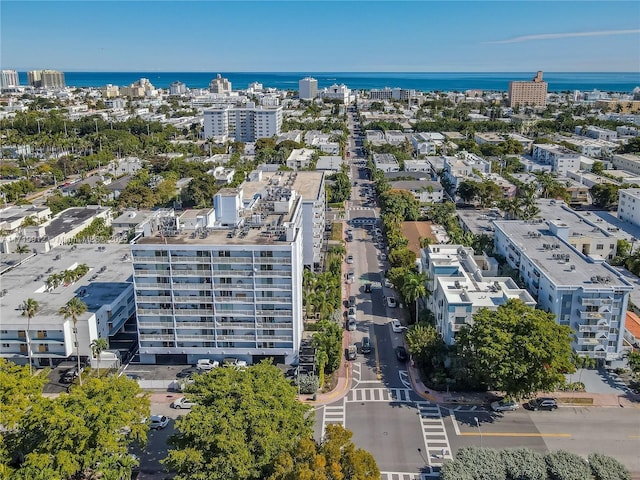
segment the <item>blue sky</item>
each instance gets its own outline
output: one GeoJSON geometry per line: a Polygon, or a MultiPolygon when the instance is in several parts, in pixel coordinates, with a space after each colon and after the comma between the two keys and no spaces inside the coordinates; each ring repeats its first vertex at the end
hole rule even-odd
{"type": "Polygon", "coordinates": [[[0,68],[21,70],[47,68],[69,71],[223,71],[250,72],[291,71],[338,72],[361,71],[439,72],[600,71],[640,71],[640,2],[614,1],[472,1],[294,1],[57,1],[1,0],[0,5],[0,68]]]}

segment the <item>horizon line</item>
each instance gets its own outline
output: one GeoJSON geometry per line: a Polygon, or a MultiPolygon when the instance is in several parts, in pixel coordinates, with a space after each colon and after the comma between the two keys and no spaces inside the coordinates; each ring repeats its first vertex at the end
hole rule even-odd
{"type": "MultiPolygon", "coordinates": [[[[320,70],[316,71],[300,70],[282,70],[262,71],[240,70],[119,70],[94,70],[72,69],[38,68],[26,68],[8,68],[2,70],[14,70],[20,73],[38,70],[56,70],[66,73],[180,73],[195,73],[230,74],[234,73],[251,74],[272,74],[276,73],[289,74],[301,74],[305,75],[314,74],[348,74],[391,73],[410,74],[441,73],[458,73],[462,74],[471,73],[478,74],[489,73],[529,74],[537,72],[538,70],[517,71],[513,70],[482,70],[470,71],[448,70],[412,71],[391,70],[387,71],[365,70],[354,71],[320,70]]],[[[545,74],[608,73],[614,74],[618,73],[629,74],[637,74],[640,78],[640,72],[631,70],[627,71],[621,70],[590,70],[562,71],[540,70],[545,74]]]]}

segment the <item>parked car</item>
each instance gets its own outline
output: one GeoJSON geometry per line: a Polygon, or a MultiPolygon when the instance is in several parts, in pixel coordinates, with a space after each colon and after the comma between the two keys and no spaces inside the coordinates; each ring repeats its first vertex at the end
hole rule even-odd
{"type": "Polygon", "coordinates": [[[408,354],[404,346],[400,346],[396,347],[396,356],[399,362],[406,362],[408,359],[408,354]]]}
{"type": "Polygon", "coordinates": [[[223,359],[223,365],[226,367],[232,367],[243,370],[247,368],[247,362],[242,360],[238,360],[237,358],[233,357],[227,357],[223,359]]]}
{"type": "Polygon", "coordinates": [[[220,362],[209,359],[199,359],[196,364],[196,368],[199,370],[208,371],[218,367],[220,362]]]}
{"type": "Polygon", "coordinates": [[[491,402],[491,407],[493,411],[497,412],[512,411],[518,410],[520,406],[516,401],[503,400],[498,401],[491,402]]]}
{"type": "Polygon", "coordinates": [[[349,318],[347,324],[347,330],[351,331],[355,331],[357,327],[357,324],[355,319],[353,318],[349,318]]]}
{"type": "Polygon", "coordinates": [[[395,298],[391,297],[387,297],[386,302],[387,300],[387,306],[390,308],[396,308],[397,306],[397,302],[395,298]]]}
{"type": "Polygon", "coordinates": [[[383,282],[384,286],[389,288],[393,287],[393,285],[388,278],[385,277],[383,282]]]}
{"type": "Polygon", "coordinates": [[[195,374],[201,372],[201,370],[195,367],[189,367],[184,369],[177,373],[176,377],[179,378],[189,378],[193,376],[195,374]]]}
{"type": "Polygon", "coordinates": [[[355,307],[356,303],[356,298],[354,295],[350,295],[348,301],[348,306],[351,307],[355,307]]]}
{"type": "MultiPolygon", "coordinates": [[[[73,382],[79,375],[77,367],[74,367],[64,372],[60,378],[60,382],[63,383],[68,383],[66,384],[73,383],[73,382]]],[[[79,371],[81,373],[85,370],[81,367],[79,371]]]]}
{"type": "Polygon", "coordinates": [[[355,263],[354,262],[354,258],[353,255],[348,255],[346,259],[346,263],[351,264],[355,263]]]}
{"type": "Polygon", "coordinates": [[[361,351],[363,354],[367,354],[371,352],[371,342],[369,337],[365,335],[362,339],[361,346],[361,351]]]}
{"type": "Polygon", "coordinates": [[[347,314],[348,319],[353,319],[355,322],[356,318],[356,308],[354,307],[349,307],[347,314]]]}
{"type": "Polygon", "coordinates": [[[372,284],[370,283],[366,283],[364,287],[364,288],[365,293],[371,293],[372,288],[372,284]]]}
{"type": "Polygon", "coordinates": [[[169,418],[163,415],[153,415],[148,419],[148,424],[150,429],[159,430],[163,429],[167,426],[169,422],[169,418]]]}
{"type": "Polygon", "coordinates": [[[384,261],[387,260],[387,255],[384,253],[380,253],[380,260],[384,261]]]}
{"type": "Polygon", "coordinates": [[[355,277],[355,273],[353,272],[348,272],[346,275],[346,283],[350,284],[354,282],[355,277]]]}
{"type": "Polygon", "coordinates": [[[355,345],[349,345],[347,348],[345,353],[347,360],[355,360],[357,357],[357,349],[355,345]]]}
{"type": "Polygon", "coordinates": [[[530,401],[526,404],[527,408],[533,411],[542,410],[549,410],[551,411],[557,409],[558,407],[556,400],[554,398],[546,397],[540,397],[530,401]]]}
{"type": "Polygon", "coordinates": [[[184,397],[180,397],[172,402],[170,405],[171,408],[178,409],[190,409],[197,404],[193,401],[184,397]]]}
{"type": "Polygon", "coordinates": [[[401,333],[402,331],[407,329],[407,327],[401,325],[401,324],[398,319],[393,319],[391,322],[392,331],[395,333],[401,333]]]}
{"type": "Polygon", "coordinates": [[[142,380],[142,377],[136,374],[128,373],[125,376],[129,379],[131,380],[138,381],[142,380]]]}

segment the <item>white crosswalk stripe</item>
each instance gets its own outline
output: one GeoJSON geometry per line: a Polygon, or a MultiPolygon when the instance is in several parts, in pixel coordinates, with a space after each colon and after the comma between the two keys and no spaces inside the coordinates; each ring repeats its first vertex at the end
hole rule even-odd
{"type": "Polygon", "coordinates": [[[346,402],[389,402],[412,403],[413,401],[410,396],[411,390],[407,389],[393,388],[360,388],[356,389],[352,389],[345,398],[346,398],[346,402]]]}
{"type": "Polygon", "coordinates": [[[419,473],[407,472],[380,472],[380,476],[381,480],[428,480],[432,479],[439,478],[439,471],[435,471],[430,468],[428,472],[419,473]]]}
{"type": "Polygon", "coordinates": [[[430,465],[435,466],[440,466],[446,460],[452,459],[451,450],[446,431],[439,406],[426,402],[416,402],[419,411],[426,451],[425,452],[430,465]]]}
{"type": "Polygon", "coordinates": [[[339,424],[345,427],[345,404],[344,400],[337,405],[325,405],[323,408],[323,418],[322,422],[323,428],[322,436],[324,437],[326,425],[331,424],[339,424]]]}
{"type": "Polygon", "coordinates": [[[361,377],[361,363],[357,362],[352,362],[351,367],[352,365],[352,377],[354,381],[356,384],[360,381],[361,377]]]}

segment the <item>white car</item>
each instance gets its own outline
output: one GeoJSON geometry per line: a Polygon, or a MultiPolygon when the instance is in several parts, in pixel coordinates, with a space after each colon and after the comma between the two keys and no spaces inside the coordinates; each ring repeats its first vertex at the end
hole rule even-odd
{"type": "Polygon", "coordinates": [[[353,319],[355,322],[356,318],[356,308],[354,307],[349,307],[348,314],[347,313],[348,319],[353,319]]]}
{"type": "Polygon", "coordinates": [[[385,287],[392,288],[393,286],[393,285],[388,278],[384,278],[384,280],[383,282],[385,287]]]}
{"type": "Polygon", "coordinates": [[[514,401],[503,400],[499,401],[491,402],[491,407],[493,411],[497,412],[514,411],[520,408],[518,403],[514,401]]]}
{"type": "Polygon", "coordinates": [[[163,415],[152,415],[148,420],[148,424],[150,429],[158,430],[163,429],[167,426],[169,422],[169,418],[163,415]]]}
{"type": "Polygon", "coordinates": [[[193,401],[184,397],[180,397],[172,402],[170,406],[171,408],[178,409],[190,409],[197,404],[193,401]]]}
{"type": "Polygon", "coordinates": [[[348,255],[346,261],[347,264],[352,264],[354,263],[354,259],[353,255],[348,255]]]}
{"type": "Polygon", "coordinates": [[[197,362],[196,367],[199,371],[200,370],[208,371],[218,367],[220,362],[209,359],[199,359],[197,362]]]}
{"type": "Polygon", "coordinates": [[[396,319],[395,319],[391,321],[391,327],[393,332],[396,333],[400,333],[407,329],[408,328],[404,326],[396,319]]]}
{"type": "Polygon", "coordinates": [[[387,300],[387,306],[390,308],[396,308],[397,306],[397,302],[395,298],[391,297],[387,297],[386,302],[387,300]]]}

